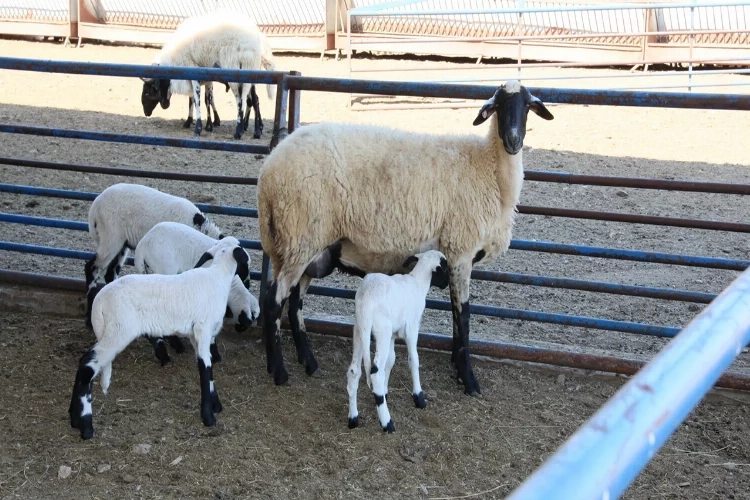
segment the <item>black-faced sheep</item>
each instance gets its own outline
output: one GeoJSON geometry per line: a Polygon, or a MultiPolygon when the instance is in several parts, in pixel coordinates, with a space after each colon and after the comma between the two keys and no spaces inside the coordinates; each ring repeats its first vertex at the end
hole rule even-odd
{"type": "MultiPolygon", "coordinates": [[[[260,69],[273,70],[275,66],[272,52],[266,38],[258,29],[255,23],[247,15],[223,11],[193,17],[186,20],[180,25],[155,59],[154,65],[256,70],[260,69]]],[[[195,134],[200,135],[202,128],[200,112],[200,89],[202,82],[161,79],[141,79],[144,81],[141,99],[145,115],[149,117],[158,102],[164,110],[169,107],[172,93],[192,95],[192,100],[196,106],[195,134]]],[[[255,109],[255,125],[254,138],[260,138],[262,131],[259,103],[253,84],[225,83],[233,91],[237,105],[237,124],[234,138],[239,139],[247,128],[249,120],[249,105],[255,109]],[[245,102],[248,106],[247,113],[242,113],[245,102]]],[[[273,99],[275,87],[267,84],[268,96],[273,99]]],[[[190,107],[190,116],[183,126],[189,126],[192,116],[192,107],[190,107]]],[[[213,92],[208,103],[213,103],[213,92]]]]}
{"type": "Polygon", "coordinates": [[[222,232],[191,202],[183,198],[171,195],[143,185],[120,183],[108,187],[97,196],[90,207],[88,216],[89,232],[96,246],[96,254],[85,266],[85,275],[88,292],[87,325],[91,326],[90,315],[96,282],[100,277],[101,272],[105,269],[104,282],[109,283],[117,278],[129,250],[134,250],[145,234],[155,225],[163,221],[172,221],[195,227],[202,232],[216,239],[224,238],[222,232]]]}
{"type": "Polygon", "coordinates": [[[388,275],[376,273],[366,275],[355,295],[355,319],[352,362],[347,372],[349,403],[348,427],[353,428],[358,426],[357,391],[363,362],[368,385],[373,392],[381,428],[389,433],[396,431],[387,406],[388,385],[390,374],[395,362],[395,340],[400,337],[406,344],[413,386],[412,397],[416,408],[426,408],[426,403],[420,383],[417,347],[418,334],[428,292],[431,285],[443,288],[448,287],[448,266],[446,258],[438,251],[431,250],[408,258],[402,267],[406,267],[416,260],[416,264],[409,274],[388,275]],[[370,343],[371,335],[374,339],[376,350],[372,366],[370,359],[370,343]]]}
{"type": "Polygon", "coordinates": [[[300,363],[304,361],[308,375],[318,370],[302,321],[301,300],[312,278],[325,276],[338,269],[362,276],[373,271],[391,275],[402,271],[401,265],[407,257],[433,248],[445,254],[450,270],[450,293],[453,316],[452,361],[468,395],[481,393],[472,370],[469,353],[469,285],[472,266],[496,257],[508,248],[523,180],[522,149],[529,109],[547,121],[554,118],[545,105],[514,79],[501,86],[481,108],[473,124],[477,126],[495,114],[486,137],[418,134],[374,126],[322,123],[300,127],[281,142],[266,159],[258,179],[259,226],[263,250],[270,256],[274,277],[262,308],[268,370],[277,385],[287,382],[288,375],[284,365],[279,335],[280,317],[285,300],[289,299],[289,317],[300,363]]]}
{"type": "Polygon", "coordinates": [[[93,437],[92,392],[93,379],[101,372],[101,390],[106,394],[111,381],[112,363],[116,356],[137,338],[145,334],[156,337],[178,334],[189,338],[195,349],[200,379],[201,393],[200,413],[204,425],[211,426],[216,422],[215,413],[219,413],[222,408],[213,380],[210,346],[221,328],[232,281],[236,273],[247,275],[247,253],[240,247],[219,242],[210,252],[213,256],[213,264],[208,268],[196,268],[177,275],[128,275],[104,286],[93,301],[92,322],[97,343],[81,357],[74,384],[69,411],[71,426],[79,430],[83,440],[93,437]]]}

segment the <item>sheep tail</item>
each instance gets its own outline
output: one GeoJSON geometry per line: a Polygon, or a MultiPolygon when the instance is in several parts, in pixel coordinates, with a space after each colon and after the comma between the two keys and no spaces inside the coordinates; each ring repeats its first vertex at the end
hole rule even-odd
{"type": "MultiPolygon", "coordinates": [[[[268,71],[276,71],[274,57],[270,45],[266,36],[261,35],[262,38],[261,43],[262,47],[261,54],[261,67],[268,71]]],[[[276,86],[270,84],[266,86],[267,92],[269,99],[273,100],[275,97],[276,86]]]]}
{"type": "Polygon", "coordinates": [[[372,315],[367,313],[362,314],[362,311],[357,311],[355,325],[354,334],[359,336],[363,361],[367,384],[369,388],[372,388],[371,377],[371,362],[370,341],[370,337],[372,330],[372,315]]]}

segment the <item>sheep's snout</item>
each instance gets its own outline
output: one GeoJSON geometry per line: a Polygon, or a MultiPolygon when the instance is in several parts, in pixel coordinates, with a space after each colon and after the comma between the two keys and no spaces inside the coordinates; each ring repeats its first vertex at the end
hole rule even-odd
{"type": "Polygon", "coordinates": [[[513,155],[517,154],[522,148],[523,144],[523,137],[519,134],[517,130],[511,130],[503,136],[503,142],[504,148],[508,154],[513,155]]]}

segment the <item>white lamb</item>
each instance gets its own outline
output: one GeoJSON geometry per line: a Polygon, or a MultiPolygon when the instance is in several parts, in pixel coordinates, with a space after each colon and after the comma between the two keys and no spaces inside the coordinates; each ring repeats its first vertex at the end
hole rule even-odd
{"type": "Polygon", "coordinates": [[[81,357],[75,381],[69,410],[71,427],[79,429],[83,440],[93,436],[91,387],[93,379],[101,372],[101,390],[106,394],[111,381],[112,363],[116,356],[137,338],[145,334],[156,337],[178,334],[189,338],[196,352],[201,388],[201,418],[205,426],[213,426],[216,421],[215,414],[223,410],[214,386],[210,350],[212,339],[220,332],[233,278],[238,273],[247,273],[247,254],[241,247],[222,241],[208,251],[214,256],[210,268],[196,268],[177,275],[128,275],[104,286],[95,299],[93,305],[92,321],[97,343],[81,357]]]}
{"type": "Polygon", "coordinates": [[[401,264],[408,256],[436,248],[446,256],[450,270],[450,294],[454,326],[452,361],[468,395],[481,393],[471,367],[469,343],[469,285],[473,265],[493,259],[509,248],[516,209],[523,181],[522,149],[529,109],[546,120],[554,119],[541,101],[513,79],[497,89],[494,95],[482,106],[473,124],[479,125],[492,117],[487,136],[419,134],[389,128],[350,124],[321,123],[300,127],[281,142],[267,157],[259,175],[257,191],[260,235],[263,249],[270,257],[274,275],[265,303],[261,305],[267,353],[267,369],[277,385],[287,381],[278,328],[283,303],[289,298],[289,316],[299,360],[304,361],[307,374],[313,374],[318,368],[301,320],[296,328],[292,318],[301,317],[301,301],[312,278],[325,277],[336,269],[362,276],[375,272],[390,274],[402,272],[401,264]]]}
{"type": "MultiPolygon", "coordinates": [[[[137,272],[143,274],[164,274],[168,275],[179,274],[195,267],[199,262],[205,267],[211,255],[208,250],[216,245],[218,241],[184,224],[166,221],[158,223],[146,233],[136,247],[134,254],[134,264],[137,272]]],[[[235,330],[240,332],[252,325],[259,315],[260,309],[257,299],[249,292],[247,277],[235,276],[232,282],[225,317],[235,323],[235,330]]],[[[156,356],[163,366],[171,362],[163,338],[150,338],[156,356]]],[[[166,338],[172,347],[178,352],[185,350],[178,338],[166,338]]],[[[213,343],[211,347],[212,362],[217,363],[222,358],[213,343]]],[[[221,241],[240,246],[239,241],[235,238],[227,236],[221,241]]]]}
{"type": "Polygon", "coordinates": [[[87,325],[91,326],[91,305],[94,299],[96,282],[101,276],[101,272],[105,268],[104,282],[109,283],[117,278],[129,250],[134,250],[144,235],[156,224],[163,221],[172,221],[195,227],[202,232],[216,239],[224,238],[222,232],[191,202],[183,198],[171,195],[143,185],[120,183],[108,187],[97,196],[90,207],[88,216],[89,232],[96,246],[96,255],[84,265],[87,288],[87,325]]]}
{"type": "MultiPolygon", "coordinates": [[[[154,64],[172,66],[256,70],[260,69],[274,70],[275,66],[271,49],[266,38],[251,19],[245,14],[223,10],[190,18],[184,21],[158,54],[154,64]]],[[[193,100],[196,104],[196,115],[195,134],[200,135],[202,128],[200,112],[200,92],[201,82],[142,78],[144,82],[142,96],[144,111],[148,116],[158,102],[164,110],[170,106],[171,93],[187,93],[192,91],[193,100]]],[[[262,132],[262,124],[257,96],[253,84],[227,83],[234,93],[238,112],[234,139],[240,139],[249,119],[249,108],[243,117],[243,106],[250,101],[255,110],[255,126],[254,137],[259,138],[262,132]]],[[[267,84],[268,98],[274,98],[275,87],[267,84]]]]}
{"type": "Polygon", "coordinates": [[[413,384],[412,396],[416,408],[425,408],[426,404],[420,383],[417,347],[418,334],[427,294],[431,285],[445,288],[448,284],[448,266],[446,258],[439,251],[431,250],[409,258],[402,266],[406,267],[416,260],[416,264],[409,274],[388,276],[380,273],[369,274],[365,277],[355,295],[355,323],[353,337],[353,358],[347,374],[348,382],[349,408],[348,427],[354,428],[358,426],[357,392],[363,360],[368,385],[373,391],[381,429],[390,433],[396,431],[386,403],[390,373],[395,361],[395,341],[397,337],[404,340],[407,348],[409,365],[413,384]],[[370,342],[371,334],[375,342],[374,364],[370,364],[370,342]]]}

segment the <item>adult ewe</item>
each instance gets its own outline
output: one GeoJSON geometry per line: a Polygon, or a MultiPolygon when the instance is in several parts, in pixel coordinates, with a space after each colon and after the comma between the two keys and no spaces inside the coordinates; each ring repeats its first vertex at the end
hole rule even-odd
{"type": "Polygon", "coordinates": [[[477,395],[481,391],[474,376],[469,357],[469,284],[472,265],[492,259],[508,248],[523,179],[522,149],[529,109],[546,120],[554,119],[543,103],[517,81],[508,81],[483,105],[473,124],[477,126],[495,114],[486,137],[472,136],[430,135],[409,133],[381,127],[323,123],[301,127],[280,143],[266,159],[258,180],[258,204],[261,241],[273,264],[274,279],[262,306],[268,370],[278,385],[289,379],[283,360],[279,335],[280,318],[284,302],[289,298],[289,317],[300,363],[304,361],[308,375],[319,369],[309,345],[302,318],[302,298],[312,278],[326,276],[336,268],[359,276],[375,272],[390,274],[403,272],[402,264],[407,257],[433,248],[445,254],[449,267],[453,325],[452,361],[468,395],[477,395]]]}
{"type": "MultiPolygon", "coordinates": [[[[218,11],[213,13],[193,17],[184,21],[158,55],[153,64],[169,66],[198,67],[253,70],[260,69],[271,70],[275,69],[272,52],[266,38],[247,15],[226,11],[218,11]]],[[[164,110],[169,107],[172,93],[188,93],[187,82],[167,79],[142,79],[144,83],[141,98],[145,114],[149,116],[158,102],[164,110]]],[[[238,83],[225,83],[234,93],[238,111],[235,139],[240,139],[249,119],[249,109],[245,117],[243,106],[247,103],[252,104],[256,114],[254,137],[259,138],[262,131],[258,98],[250,94],[252,89],[254,95],[254,85],[238,83]]],[[[190,80],[192,99],[196,105],[195,135],[200,135],[202,128],[200,112],[200,89],[202,82],[190,80]]],[[[275,86],[267,85],[268,96],[273,99],[275,86]]],[[[213,92],[209,103],[213,102],[213,92]]],[[[192,118],[192,108],[188,121],[192,118]]]]}

